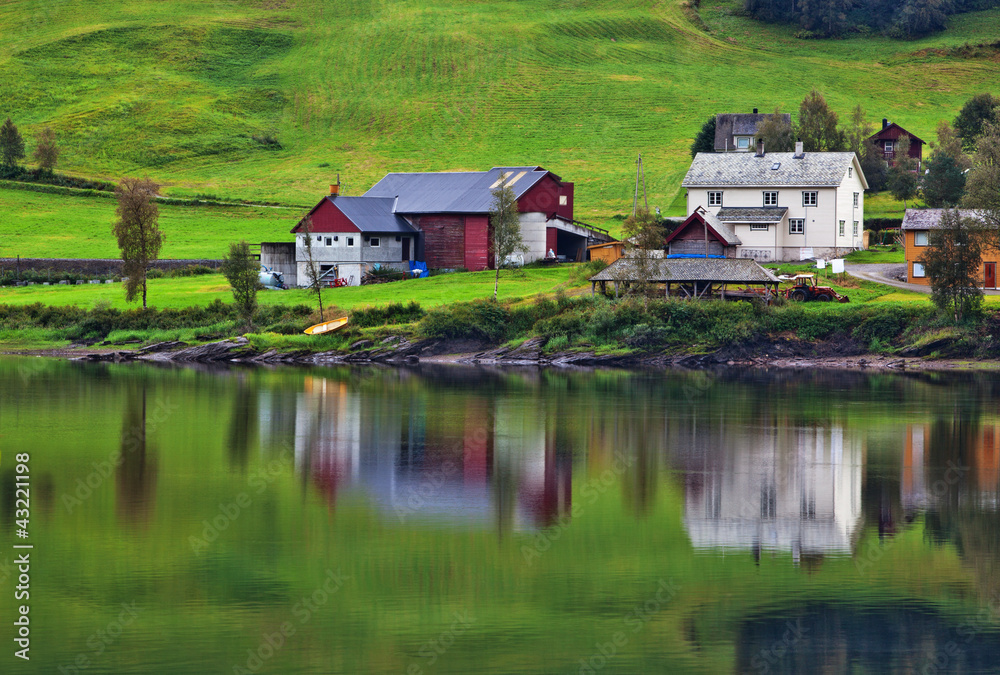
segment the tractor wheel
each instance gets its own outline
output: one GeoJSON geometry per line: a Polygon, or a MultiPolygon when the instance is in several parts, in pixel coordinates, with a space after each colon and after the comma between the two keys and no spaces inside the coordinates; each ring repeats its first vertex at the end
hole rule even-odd
{"type": "Polygon", "coordinates": [[[816,299],[821,302],[827,302],[831,301],[831,296],[829,295],[824,294],[822,295],[818,295],[816,299]]]}
{"type": "Polygon", "coordinates": [[[804,290],[795,290],[790,294],[789,298],[794,301],[801,302],[806,301],[808,297],[807,294],[804,290]]]}

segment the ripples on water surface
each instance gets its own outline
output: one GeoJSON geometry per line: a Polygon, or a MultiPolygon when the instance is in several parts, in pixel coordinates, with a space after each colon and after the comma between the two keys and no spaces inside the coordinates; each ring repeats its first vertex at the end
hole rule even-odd
{"type": "Polygon", "coordinates": [[[1000,671],[999,380],[995,375],[880,374],[731,371],[720,373],[541,372],[440,369],[193,370],[8,358],[0,361],[0,577],[4,672],[127,673],[743,673],[822,672],[971,673],[1000,671]],[[7,563],[16,539],[13,454],[31,452],[31,662],[13,660],[14,578],[7,563]]]}

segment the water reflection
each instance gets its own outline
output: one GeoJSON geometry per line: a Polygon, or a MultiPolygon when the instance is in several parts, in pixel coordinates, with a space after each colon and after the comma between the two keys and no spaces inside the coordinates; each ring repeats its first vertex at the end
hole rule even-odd
{"type": "Polygon", "coordinates": [[[116,510],[120,522],[133,526],[145,526],[149,521],[155,502],[157,470],[157,453],[147,439],[147,387],[144,383],[128,392],[125,403],[121,433],[120,452],[117,459],[116,510]]]}

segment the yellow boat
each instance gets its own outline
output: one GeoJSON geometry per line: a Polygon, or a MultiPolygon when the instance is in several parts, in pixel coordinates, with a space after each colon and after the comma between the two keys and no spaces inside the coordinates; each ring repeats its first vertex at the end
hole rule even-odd
{"type": "Polygon", "coordinates": [[[337,330],[341,328],[348,323],[348,317],[342,317],[337,319],[336,319],[311,326],[304,331],[306,334],[313,335],[323,334],[337,330]]]}

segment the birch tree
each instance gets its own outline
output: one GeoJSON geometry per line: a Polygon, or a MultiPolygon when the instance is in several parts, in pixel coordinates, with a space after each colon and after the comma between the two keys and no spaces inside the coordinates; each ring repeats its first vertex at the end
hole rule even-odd
{"type": "Polygon", "coordinates": [[[141,292],[143,308],[147,308],[147,273],[152,261],[156,260],[164,239],[158,225],[158,209],[154,200],[160,186],[148,179],[123,178],[116,188],[115,193],[118,204],[116,211],[118,218],[113,227],[123,263],[124,287],[127,302],[133,302],[141,292]]]}

